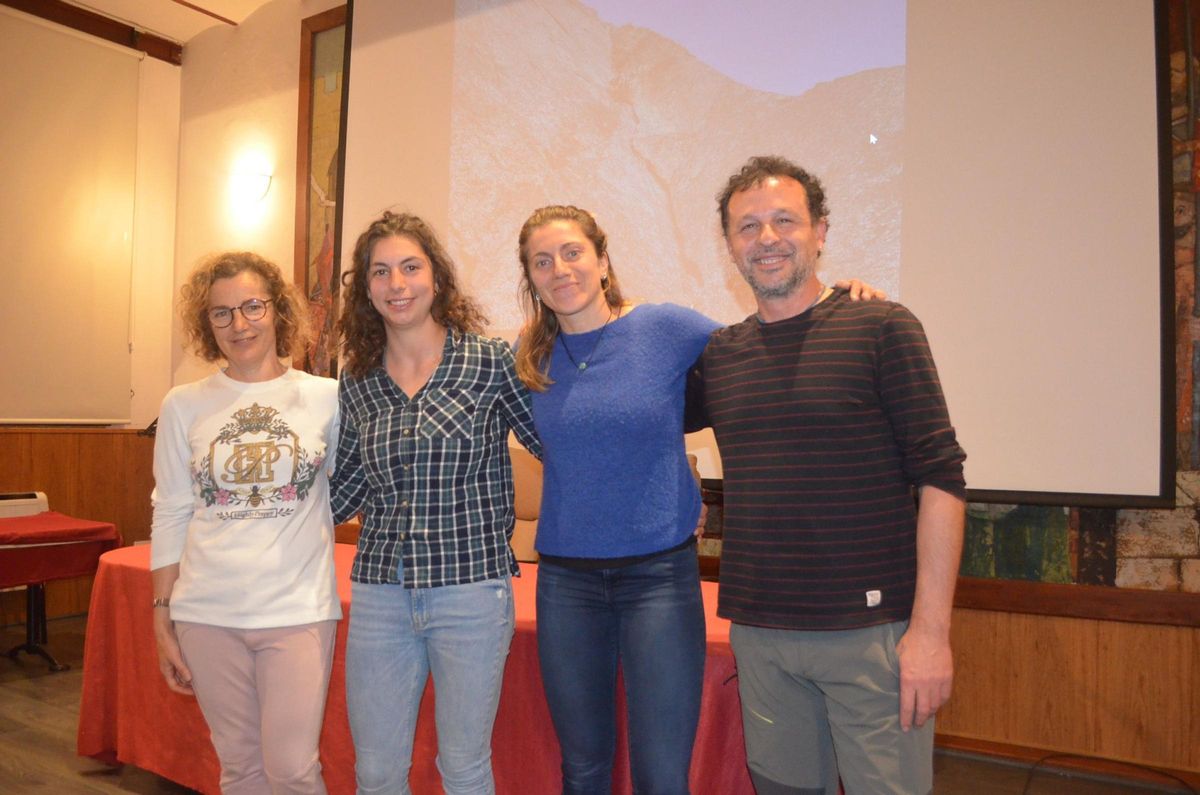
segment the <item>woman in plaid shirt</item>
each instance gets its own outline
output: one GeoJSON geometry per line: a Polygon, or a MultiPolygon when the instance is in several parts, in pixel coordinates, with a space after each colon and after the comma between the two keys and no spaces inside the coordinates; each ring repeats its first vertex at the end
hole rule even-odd
{"type": "Polygon", "coordinates": [[[356,242],[340,325],[345,365],[339,391],[341,422],[333,496],[334,518],[340,522],[361,511],[363,523],[351,577],[353,597],[346,658],[347,702],[356,755],[356,774],[359,791],[407,793],[416,718],[427,675],[432,672],[436,688],[437,763],[446,793],[493,793],[490,742],[514,620],[510,577],[520,572],[508,543],[514,523],[513,488],[507,441],[510,429],[537,456],[540,448],[531,417],[529,393],[515,375],[512,350],[505,341],[479,336],[487,321],[475,302],[459,291],[454,266],[430,227],[415,215],[387,213],[372,223],[356,242]]]}

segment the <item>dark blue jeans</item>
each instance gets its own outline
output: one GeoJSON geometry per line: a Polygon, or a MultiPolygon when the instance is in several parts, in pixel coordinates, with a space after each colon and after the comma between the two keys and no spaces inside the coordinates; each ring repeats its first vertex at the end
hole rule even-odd
{"type": "Polygon", "coordinates": [[[695,547],[690,547],[627,567],[586,571],[574,570],[543,561],[539,566],[537,589],[537,631],[542,680],[563,756],[563,791],[568,795],[610,794],[616,736],[615,709],[617,667],[620,662],[625,685],[633,792],[672,795],[688,792],[688,773],[699,716],[706,642],[704,615],[695,547]]]}

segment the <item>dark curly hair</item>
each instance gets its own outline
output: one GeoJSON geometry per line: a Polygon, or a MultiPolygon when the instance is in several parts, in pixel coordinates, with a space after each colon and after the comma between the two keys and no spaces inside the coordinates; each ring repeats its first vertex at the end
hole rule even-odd
{"type": "Polygon", "coordinates": [[[280,357],[302,358],[310,340],[310,331],[307,303],[295,286],[287,282],[275,264],[252,252],[224,252],[210,257],[200,262],[180,290],[179,309],[188,344],[201,359],[212,362],[222,359],[223,355],[217,343],[208,315],[211,287],[217,280],[234,277],[244,272],[255,273],[265,282],[268,291],[276,339],[276,354],[280,357]]]}
{"type": "Polygon", "coordinates": [[[407,237],[419,245],[431,264],[436,289],[431,309],[432,318],[440,325],[460,333],[482,333],[489,322],[476,301],[463,293],[458,286],[455,266],[430,226],[416,215],[388,211],[369,225],[356,242],[353,254],[352,268],[343,274],[344,301],[338,327],[346,371],[352,376],[360,378],[381,362],[386,345],[386,334],[383,319],[371,302],[368,284],[368,274],[375,245],[380,240],[395,236],[407,237]]]}
{"type": "Polygon", "coordinates": [[[778,156],[756,156],[747,161],[738,173],[731,176],[723,190],[717,197],[723,234],[728,238],[729,204],[733,194],[755,187],[771,177],[788,177],[800,183],[805,190],[810,218],[814,224],[823,219],[828,223],[829,212],[823,187],[819,179],[805,170],[786,159],[778,156]]]}
{"type": "MultiPolygon", "coordinates": [[[[516,355],[516,374],[529,388],[539,392],[545,391],[552,382],[548,376],[550,354],[559,328],[557,317],[538,300],[529,275],[529,255],[526,247],[532,234],[545,225],[557,221],[572,221],[592,243],[598,258],[607,255],[607,237],[591,213],[575,206],[552,205],[536,209],[522,226],[518,242],[518,255],[521,266],[519,293],[526,321],[516,355]]],[[[602,282],[606,301],[611,310],[619,309],[624,301],[610,257],[606,278],[602,282]]]]}

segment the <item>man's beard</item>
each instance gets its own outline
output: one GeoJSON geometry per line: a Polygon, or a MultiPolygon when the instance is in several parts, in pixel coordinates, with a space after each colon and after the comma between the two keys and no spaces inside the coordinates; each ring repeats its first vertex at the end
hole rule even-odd
{"type": "Polygon", "coordinates": [[[753,265],[741,272],[757,298],[774,300],[787,298],[797,290],[801,288],[813,273],[814,269],[812,263],[802,262],[784,282],[774,285],[763,285],[754,276],[753,265]]]}

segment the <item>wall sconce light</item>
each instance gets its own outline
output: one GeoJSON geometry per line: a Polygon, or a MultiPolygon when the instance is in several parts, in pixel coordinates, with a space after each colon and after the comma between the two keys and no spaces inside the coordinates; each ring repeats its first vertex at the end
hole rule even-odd
{"type": "MultiPolygon", "coordinates": [[[[227,215],[233,232],[238,235],[257,233],[269,219],[277,202],[268,198],[273,180],[274,158],[269,151],[258,145],[249,144],[239,151],[230,164],[226,188],[227,194],[227,215]]],[[[253,248],[257,243],[249,239],[243,245],[253,248]]]]}
{"type": "Polygon", "coordinates": [[[233,173],[231,177],[230,186],[231,198],[236,204],[247,205],[258,202],[265,198],[269,191],[273,179],[272,174],[242,171],[233,173]]]}

